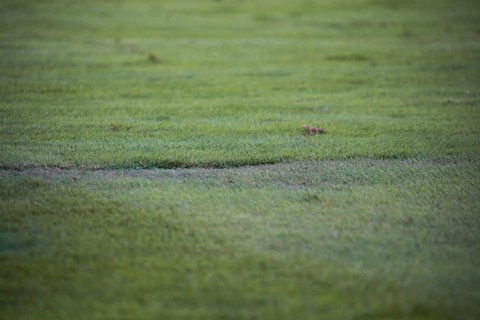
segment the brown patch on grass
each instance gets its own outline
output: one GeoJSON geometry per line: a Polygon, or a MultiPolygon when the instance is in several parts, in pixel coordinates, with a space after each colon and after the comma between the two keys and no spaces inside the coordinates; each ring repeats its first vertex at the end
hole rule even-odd
{"type": "Polygon", "coordinates": [[[307,125],[304,125],[303,127],[306,134],[310,134],[308,135],[315,134],[324,134],[326,133],[325,129],[321,128],[319,128],[307,125]]]}
{"type": "Polygon", "coordinates": [[[114,132],[125,131],[129,131],[131,128],[128,126],[123,125],[119,124],[113,124],[113,123],[109,125],[109,130],[113,131],[114,132]]]}
{"type": "Polygon", "coordinates": [[[148,60],[150,63],[159,64],[163,62],[161,59],[160,59],[155,55],[151,53],[148,56],[148,60]]]}

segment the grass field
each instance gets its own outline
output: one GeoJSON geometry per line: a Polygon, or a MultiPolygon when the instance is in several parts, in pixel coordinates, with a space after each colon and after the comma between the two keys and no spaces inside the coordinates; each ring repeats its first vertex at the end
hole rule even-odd
{"type": "Polygon", "coordinates": [[[478,319],[480,315],[480,6],[477,1],[309,0],[287,1],[260,0],[70,1],[66,0],[16,1],[2,0],[0,8],[0,319],[478,319]],[[326,129],[327,134],[307,135],[302,128],[306,124],[326,129]]]}

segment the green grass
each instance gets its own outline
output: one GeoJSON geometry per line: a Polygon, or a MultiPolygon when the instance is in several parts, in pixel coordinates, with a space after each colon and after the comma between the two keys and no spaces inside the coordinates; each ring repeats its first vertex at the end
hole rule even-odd
{"type": "Polygon", "coordinates": [[[61,1],[2,1],[0,25],[1,114],[0,163],[5,167],[39,166],[82,167],[178,167],[209,166],[220,167],[302,160],[339,159],[360,157],[381,158],[398,158],[477,153],[479,147],[478,131],[480,98],[480,72],[479,11],[475,1],[320,1],[296,1],[292,3],[273,1],[84,1],[80,3],[61,1]],[[305,138],[302,129],[304,123],[326,128],[328,135],[305,138]]]}
{"type": "Polygon", "coordinates": [[[319,319],[474,319],[480,315],[479,228],[479,158],[444,158],[431,161],[392,160],[359,160],[300,163],[235,169],[177,170],[60,171],[45,169],[32,169],[6,175],[1,179],[2,241],[1,283],[3,318],[8,319],[173,319],[177,318],[228,319],[319,319]]]}
{"type": "Polygon", "coordinates": [[[0,9],[0,319],[453,319],[480,319],[480,133],[480,6],[476,0],[300,0],[296,1],[252,0],[143,0],[135,1],[1,0],[0,9]],[[305,135],[304,124],[325,128],[326,135],[305,135]]]}

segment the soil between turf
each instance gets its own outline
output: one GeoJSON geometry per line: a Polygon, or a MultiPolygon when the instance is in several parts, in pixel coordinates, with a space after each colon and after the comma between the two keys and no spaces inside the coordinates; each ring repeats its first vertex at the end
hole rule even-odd
{"type": "Polygon", "coordinates": [[[413,166],[418,165],[423,166],[427,165],[442,166],[455,165],[459,163],[469,163],[473,165],[479,161],[478,157],[462,155],[464,156],[440,157],[421,159],[370,159],[366,158],[343,160],[300,161],[285,163],[269,164],[222,168],[176,168],[172,169],[160,168],[129,168],[113,169],[103,168],[99,169],[67,168],[35,166],[20,168],[4,168],[0,169],[0,178],[5,177],[32,176],[47,179],[78,179],[84,177],[115,178],[146,178],[150,179],[163,178],[179,178],[210,177],[221,176],[226,174],[253,175],[265,172],[287,172],[308,173],[306,172],[327,169],[340,169],[348,167],[357,166],[360,168],[367,168],[371,167],[384,168],[394,165],[398,165],[413,166]]]}

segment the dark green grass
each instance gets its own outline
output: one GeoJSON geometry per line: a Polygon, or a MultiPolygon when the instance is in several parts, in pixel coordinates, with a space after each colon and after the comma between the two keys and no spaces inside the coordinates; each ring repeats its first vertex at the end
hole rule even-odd
{"type": "Polygon", "coordinates": [[[338,159],[361,157],[380,158],[398,158],[477,153],[479,146],[479,99],[480,15],[476,1],[284,1],[84,1],[80,3],[61,1],[2,1],[0,9],[0,164],[6,167],[38,166],[85,167],[155,167],[228,166],[300,160],[338,159]],[[302,132],[304,124],[326,128],[328,135],[307,137],[302,132]]]}
{"type": "Polygon", "coordinates": [[[192,319],[474,319],[480,316],[479,236],[479,173],[478,158],[438,158],[434,161],[402,160],[361,160],[300,163],[221,170],[75,171],[35,169],[18,172],[3,172],[1,203],[1,306],[3,319],[192,319]]]}

